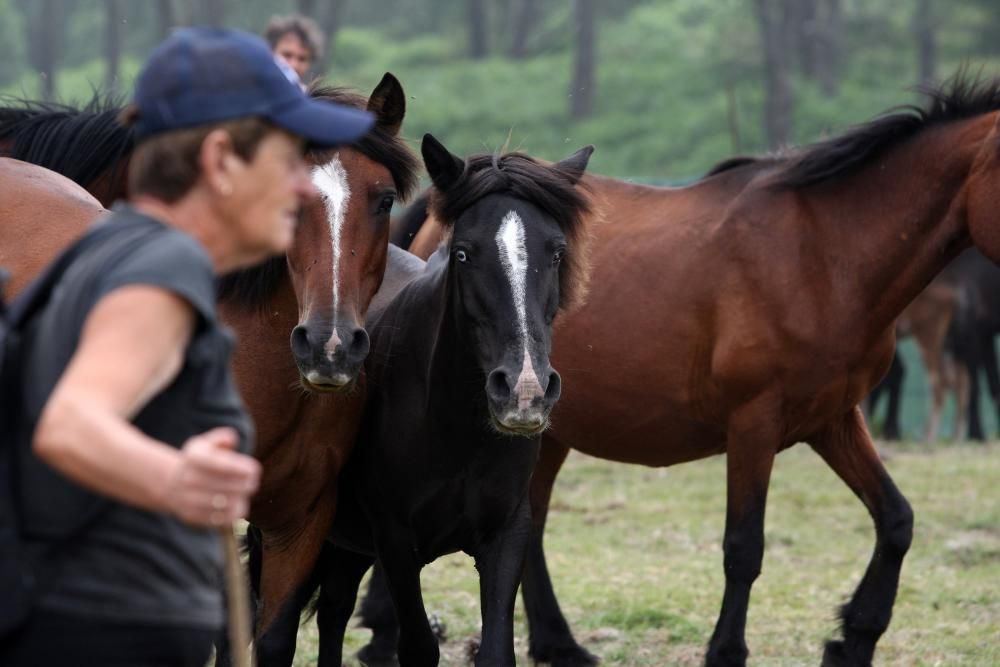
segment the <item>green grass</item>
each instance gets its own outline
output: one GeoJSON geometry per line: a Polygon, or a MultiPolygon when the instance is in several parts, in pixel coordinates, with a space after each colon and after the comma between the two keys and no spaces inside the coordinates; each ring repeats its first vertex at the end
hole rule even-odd
{"type": "MultiPolygon", "coordinates": [[[[713,629],[723,589],[721,541],[724,516],[725,466],[721,457],[666,469],[653,469],[609,463],[572,454],[557,484],[546,540],[550,569],[564,610],[578,638],[608,666],[698,665],[702,663],[704,646],[713,629]]],[[[930,448],[914,445],[888,450],[888,468],[915,509],[915,540],[904,566],[892,624],[878,645],[876,665],[1000,665],[1000,444],[930,448]]],[[[870,521],[863,507],[812,451],[802,444],[778,457],[769,496],[763,573],[754,586],[747,629],[752,665],[818,665],[822,643],[836,632],[835,607],[847,599],[861,577],[874,544],[870,521]]],[[[455,554],[437,561],[424,570],[423,583],[427,609],[447,622],[449,639],[442,647],[442,665],[463,665],[467,640],[479,630],[478,585],[470,558],[455,554]]],[[[317,649],[314,625],[310,623],[301,630],[296,665],[313,665],[317,649]]],[[[526,622],[519,604],[515,627],[519,663],[528,664],[526,622]]],[[[356,665],[352,655],[367,639],[367,631],[351,630],[344,650],[348,665],[356,665]]]]}

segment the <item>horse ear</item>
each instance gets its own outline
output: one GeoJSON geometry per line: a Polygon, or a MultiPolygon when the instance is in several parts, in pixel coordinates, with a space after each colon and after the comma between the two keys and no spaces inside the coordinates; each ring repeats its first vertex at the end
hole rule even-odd
{"type": "Polygon", "coordinates": [[[373,113],[377,118],[376,125],[394,137],[399,134],[406,108],[405,96],[401,85],[397,78],[387,71],[368,99],[367,110],[373,113]]]}
{"type": "Polygon", "coordinates": [[[570,182],[575,185],[583,175],[585,171],[591,155],[594,150],[594,146],[589,145],[579,150],[569,157],[559,162],[554,164],[555,168],[563,172],[570,182]]]}
{"type": "Polygon", "coordinates": [[[421,147],[421,152],[427,171],[438,190],[444,191],[451,187],[461,176],[465,167],[464,161],[451,153],[435,138],[429,133],[424,135],[421,147]]]}

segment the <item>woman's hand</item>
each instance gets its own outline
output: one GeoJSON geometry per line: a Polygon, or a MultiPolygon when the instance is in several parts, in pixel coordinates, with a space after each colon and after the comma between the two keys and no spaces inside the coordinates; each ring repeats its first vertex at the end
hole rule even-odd
{"type": "Polygon", "coordinates": [[[250,499],[259,486],[261,466],[259,462],[250,456],[234,451],[238,441],[238,433],[232,428],[220,427],[190,438],[180,450],[177,463],[169,475],[163,490],[162,501],[167,510],[188,524],[204,527],[216,527],[230,524],[248,513],[250,499]]]}

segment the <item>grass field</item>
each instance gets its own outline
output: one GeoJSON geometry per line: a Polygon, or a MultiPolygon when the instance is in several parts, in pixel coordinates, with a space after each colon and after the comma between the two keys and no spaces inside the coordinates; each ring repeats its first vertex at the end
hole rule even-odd
{"type": "MultiPolygon", "coordinates": [[[[701,665],[704,646],[713,629],[723,588],[721,540],[724,516],[724,460],[720,457],[664,470],[609,463],[572,454],[557,484],[546,540],[550,569],[564,610],[578,638],[608,666],[701,665]]],[[[876,652],[876,665],[1000,665],[1000,443],[986,446],[899,446],[886,450],[889,470],[913,506],[916,515],[914,543],[904,565],[893,621],[876,652]]],[[[835,632],[834,609],[855,589],[873,548],[873,532],[866,510],[808,447],[801,445],[778,456],[769,497],[763,572],[753,588],[747,631],[751,665],[818,665],[824,640],[835,632]]],[[[422,580],[428,611],[439,615],[447,624],[449,638],[442,646],[442,665],[465,665],[465,644],[479,629],[478,583],[469,557],[454,554],[425,568],[422,580]]],[[[317,649],[315,629],[311,623],[301,629],[296,665],[313,665],[317,649]]],[[[526,624],[519,603],[515,629],[519,664],[526,664],[526,624]]],[[[344,657],[351,656],[367,640],[367,631],[351,630],[344,657]]]]}

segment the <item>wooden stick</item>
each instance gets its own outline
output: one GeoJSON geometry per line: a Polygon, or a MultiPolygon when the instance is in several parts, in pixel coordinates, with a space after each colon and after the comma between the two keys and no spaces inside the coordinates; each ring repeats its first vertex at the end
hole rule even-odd
{"type": "Polygon", "coordinates": [[[253,653],[250,647],[250,619],[247,589],[247,578],[241,562],[233,526],[218,528],[224,547],[225,571],[225,581],[228,606],[228,622],[231,656],[234,667],[254,667],[253,653]]]}

